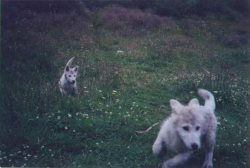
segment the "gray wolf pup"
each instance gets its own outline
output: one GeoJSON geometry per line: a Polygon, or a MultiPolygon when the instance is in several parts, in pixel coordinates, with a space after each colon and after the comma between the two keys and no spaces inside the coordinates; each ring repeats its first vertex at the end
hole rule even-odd
{"type": "Polygon", "coordinates": [[[65,69],[64,67],[64,72],[60,79],[59,84],[59,88],[62,95],[69,94],[75,96],[79,93],[77,92],[76,77],[78,72],[79,66],[75,66],[74,68],[70,68],[72,62],[74,58],[73,56],[67,63],[65,69]]]}
{"type": "Polygon", "coordinates": [[[217,126],[217,122],[216,118],[214,114],[215,107],[215,103],[214,96],[209,91],[202,89],[198,89],[198,93],[205,101],[205,105],[203,106],[200,105],[198,99],[194,98],[187,105],[183,105],[177,101],[172,99],[170,100],[170,104],[172,112],[171,117],[166,118],[161,127],[156,140],[153,145],[152,149],[154,154],[160,157],[166,148],[165,145],[171,149],[179,153],[175,156],[167,160],[163,163],[163,168],[168,168],[178,166],[184,163],[189,159],[193,152],[195,150],[199,149],[202,141],[204,144],[206,152],[205,160],[203,164],[204,168],[213,167],[213,151],[215,143],[216,132],[217,126]]]}

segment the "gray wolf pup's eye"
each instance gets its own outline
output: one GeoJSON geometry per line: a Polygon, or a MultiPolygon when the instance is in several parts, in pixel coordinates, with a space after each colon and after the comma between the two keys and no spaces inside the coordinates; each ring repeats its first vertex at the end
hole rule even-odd
{"type": "Polygon", "coordinates": [[[189,128],[186,126],[185,126],[182,128],[186,131],[189,131],[189,128]]]}

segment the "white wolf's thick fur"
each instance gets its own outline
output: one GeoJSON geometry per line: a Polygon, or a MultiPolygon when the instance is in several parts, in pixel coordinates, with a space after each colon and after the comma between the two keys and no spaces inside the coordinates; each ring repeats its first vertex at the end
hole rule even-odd
{"type": "Polygon", "coordinates": [[[79,93],[77,91],[76,78],[78,71],[79,66],[75,66],[74,68],[70,68],[72,62],[74,58],[73,56],[67,63],[65,67],[64,72],[60,79],[59,84],[59,88],[62,95],[69,94],[75,96],[79,93]]]}
{"type": "Polygon", "coordinates": [[[213,151],[215,143],[216,130],[217,126],[217,122],[216,118],[214,114],[215,107],[215,103],[214,96],[208,91],[203,89],[199,89],[198,93],[205,101],[205,105],[201,106],[198,101],[198,99],[192,99],[186,106],[182,104],[175,100],[170,100],[170,104],[172,111],[171,116],[166,119],[163,123],[159,132],[156,140],[152,148],[154,154],[160,156],[162,153],[165,146],[166,145],[171,149],[179,153],[175,157],[171,158],[164,162],[162,167],[165,168],[174,167],[182,164],[189,159],[194,150],[199,149],[202,141],[204,144],[206,150],[206,154],[204,164],[203,162],[203,167],[212,167],[213,165],[212,161],[213,157],[213,151]]]}

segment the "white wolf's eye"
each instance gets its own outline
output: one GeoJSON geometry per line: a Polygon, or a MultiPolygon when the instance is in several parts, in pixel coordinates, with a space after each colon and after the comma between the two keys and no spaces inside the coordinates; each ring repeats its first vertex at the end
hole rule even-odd
{"type": "Polygon", "coordinates": [[[74,77],[76,76],[75,74],[74,77]]]}
{"type": "Polygon", "coordinates": [[[197,132],[200,128],[198,125],[196,128],[197,132]]]}
{"type": "Polygon", "coordinates": [[[185,126],[182,128],[186,131],[189,131],[189,127],[185,126]]]}
{"type": "Polygon", "coordinates": [[[68,76],[71,77],[71,75],[68,76]]]}

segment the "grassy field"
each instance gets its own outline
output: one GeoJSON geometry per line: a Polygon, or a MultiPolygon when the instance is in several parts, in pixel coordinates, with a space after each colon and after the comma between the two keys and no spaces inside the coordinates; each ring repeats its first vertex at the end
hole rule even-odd
{"type": "MultiPolygon", "coordinates": [[[[2,23],[2,62],[1,66],[2,86],[1,116],[0,120],[1,128],[1,143],[0,158],[1,166],[32,167],[161,167],[162,162],[176,153],[169,150],[163,159],[157,159],[152,153],[151,148],[159,130],[159,124],[145,134],[138,134],[134,131],[144,130],[157,122],[161,121],[170,114],[169,100],[173,98],[186,103],[192,98],[197,97],[197,88],[205,88],[215,95],[217,108],[215,112],[219,123],[217,135],[217,142],[214,153],[214,167],[221,167],[238,168],[249,167],[249,42],[249,21],[230,22],[209,17],[205,18],[193,17],[179,19],[157,16],[137,10],[121,8],[116,6],[92,11],[86,9],[80,14],[74,12],[67,14],[39,14],[28,11],[24,11],[14,20],[2,23]],[[61,97],[58,87],[58,81],[68,60],[73,56],[76,57],[72,65],[79,65],[78,82],[79,95],[75,98],[69,96],[61,97]]],[[[193,155],[186,167],[200,167],[204,159],[204,148],[193,155]]],[[[200,98],[200,104],[204,103],[200,98]]]]}

